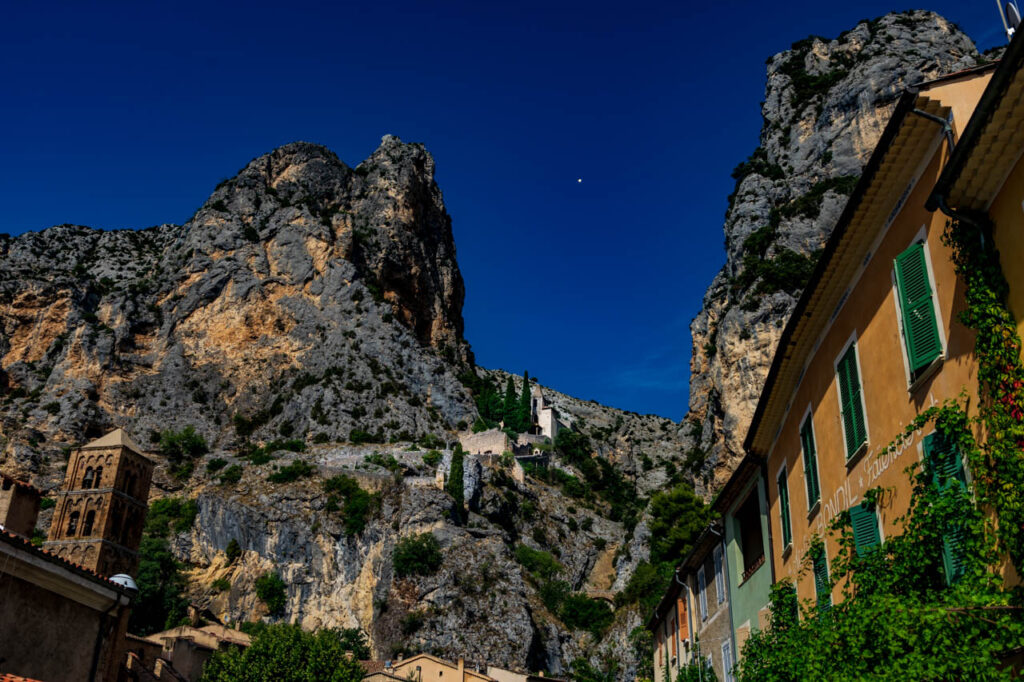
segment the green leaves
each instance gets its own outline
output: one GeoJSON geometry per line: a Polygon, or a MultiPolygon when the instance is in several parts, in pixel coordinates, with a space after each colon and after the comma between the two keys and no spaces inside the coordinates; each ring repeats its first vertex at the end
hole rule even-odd
{"type": "Polygon", "coordinates": [[[257,628],[250,647],[243,649],[232,647],[214,653],[203,669],[202,682],[322,682],[359,682],[365,672],[357,660],[367,649],[364,636],[352,637],[348,631],[321,630],[315,633],[305,632],[297,625],[268,625],[257,628]],[[354,653],[350,660],[346,652],[354,653]]]}

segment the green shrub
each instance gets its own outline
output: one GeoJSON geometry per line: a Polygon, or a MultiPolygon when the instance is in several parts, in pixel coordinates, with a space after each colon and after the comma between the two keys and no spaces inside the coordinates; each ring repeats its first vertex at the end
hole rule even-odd
{"type": "Polygon", "coordinates": [[[53,508],[56,506],[56,500],[51,497],[43,497],[40,501],[40,510],[45,510],[53,508]]]}
{"type": "Polygon", "coordinates": [[[376,452],[370,455],[364,456],[364,460],[369,463],[385,468],[392,472],[397,472],[402,470],[402,466],[393,455],[389,454],[387,456],[376,452]]]}
{"type": "Polygon", "coordinates": [[[287,600],[286,590],[286,586],[283,580],[275,573],[271,572],[266,572],[255,581],[255,589],[257,596],[267,607],[271,615],[278,616],[284,613],[287,600]]]}
{"type": "Polygon", "coordinates": [[[340,508],[344,519],[344,530],[348,536],[357,535],[362,532],[377,503],[378,498],[362,489],[354,478],[343,475],[338,475],[323,481],[322,488],[328,495],[326,511],[335,511],[339,509],[337,502],[338,495],[342,498],[343,504],[340,508]]]}
{"type": "Polygon", "coordinates": [[[393,554],[393,566],[397,577],[406,577],[416,575],[424,576],[434,574],[441,565],[443,559],[438,540],[429,532],[403,538],[396,544],[393,554]]]}
{"type": "Polygon", "coordinates": [[[222,472],[218,479],[221,484],[236,484],[242,479],[243,470],[240,465],[232,465],[222,472]]]}
{"type": "Polygon", "coordinates": [[[541,599],[547,609],[552,613],[557,614],[571,591],[569,583],[562,580],[552,580],[544,582],[540,587],[539,594],[541,599]]]}
{"type": "Polygon", "coordinates": [[[329,435],[323,432],[318,432],[312,439],[313,443],[320,444],[327,443],[329,440],[329,435]]]}
{"type": "Polygon", "coordinates": [[[401,618],[400,625],[403,633],[407,636],[412,634],[419,630],[424,624],[426,619],[425,614],[421,611],[411,611],[401,618]]]}
{"type": "Polygon", "coordinates": [[[223,577],[215,580],[211,583],[211,586],[215,591],[220,592],[228,591],[231,587],[231,583],[229,579],[223,577]]]}
{"type": "Polygon", "coordinates": [[[349,442],[356,445],[374,442],[374,435],[364,430],[354,428],[350,431],[349,438],[349,442]]]}
{"type": "Polygon", "coordinates": [[[200,682],[308,682],[312,680],[334,682],[361,682],[365,671],[358,662],[362,653],[344,635],[347,631],[324,629],[308,633],[297,625],[253,623],[246,627],[253,638],[250,646],[246,648],[230,647],[214,652],[204,667],[200,682]],[[350,651],[354,654],[351,659],[345,653],[350,651]]]}
{"type": "Polygon", "coordinates": [[[214,458],[207,462],[206,468],[207,472],[212,473],[216,472],[224,468],[228,464],[227,460],[220,458],[214,458]]]}
{"type": "Polygon", "coordinates": [[[267,477],[268,481],[274,483],[284,483],[293,482],[301,478],[308,477],[312,475],[316,472],[316,468],[303,460],[296,460],[291,463],[278,469],[267,477]]]}
{"type": "Polygon", "coordinates": [[[604,601],[590,598],[581,594],[571,594],[565,598],[559,616],[566,626],[574,630],[588,630],[598,637],[611,624],[614,615],[609,605],[604,601]]]}
{"type": "Polygon", "coordinates": [[[197,432],[193,426],[189,425],[180,431],[166,430],[160,433],[159,452],[174,464],[179,464],[186,460],[192,460],[205,454],[210,450],[203,436],[197,432]]]}
{"type": "Polygon", "coordinates": [[[192,527],[198,512],[198,507],[196,501],[173,497],[154,501],[150,506],[144,528],[144,533],[152,537],[167,538],[173,530],[175,534],[189,531],[192,527]]]}
{"type": "Polygon", "coordinates": [[[424,464],[430,467],[436,467],[442,459],[442,454],[437,450],[430,450],[422,456],[424,464]]]}
{"type": "Polygon", "coordinates": [[[523,544],[519,544],[515,551],[515,558],[526,570],[539,580],[544,581],[550,580],[564,568],[549,552],[533,549],[523,544]]]}
{"type": "Polygon", "coordinates": [[[225,550],[226,556],[229,562],[234,562],[242,555],[242,551],[238,542],[236,539],[232,538],[229,542],[225,550]]]}

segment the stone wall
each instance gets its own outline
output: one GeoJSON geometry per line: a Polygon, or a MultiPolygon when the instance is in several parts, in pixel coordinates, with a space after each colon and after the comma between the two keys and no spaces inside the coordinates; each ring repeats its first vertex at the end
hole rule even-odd
{"type": "Polygon", "coordinates": [[[491,429],[478,433],[464,433],[459,435],[459,441],[464,451],[468,454],[494,454],[499,455],[506,451],[511,450],[510,440],[506,433],[498,429],[491,429]]]}

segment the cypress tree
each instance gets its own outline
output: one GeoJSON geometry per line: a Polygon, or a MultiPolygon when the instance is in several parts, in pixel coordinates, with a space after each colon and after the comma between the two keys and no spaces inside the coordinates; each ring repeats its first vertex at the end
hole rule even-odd
{"type": "Polygon", "coordinates": [[[464,511],[464,454],[460,444],[456,444],[453,452],[447,490],[454,500],[453,509],[453,520],[460,524],[464,511]]]}
{"type": "Polygon", "coordinates": [[[528,371],[524,371],[523,380],[523,386],[519,400],[518,413],[518,431],[525,433],[531,429],[532,425],[530,403],[531,402],[528,371]]]}
{"type": "Polygon", "coordinates": [[[511,428],[515,429],[517,426],[517,419],[518,407],[513,380],[510,375],[507,381],[503,405],[502,418],[506,428],[511,428]]]}

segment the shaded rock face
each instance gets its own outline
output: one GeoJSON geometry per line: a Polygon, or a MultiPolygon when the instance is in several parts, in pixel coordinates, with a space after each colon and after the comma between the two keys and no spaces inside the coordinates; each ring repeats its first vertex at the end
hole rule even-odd
{"type": "Polygon", "coordinates": [[[693,343],[688,420],[706,461],[705,475],[714,487],[725,482],[742,453],[742,443],[784,326],[803,287],[891,113],[896,99],[907,86],[976,65],[980,58],[972,41],[947,20],[931,12],[911,11],[864,22],[833,40],[811,37],[768,59],[761,145],[734,173],[736,185],[724,223],[726,262],[705,293],[703,307],[691,324],[693,343]]]}
{"type": "Polygon", "coordinates": [[[434,162],[424,148],[387,135],[378,151],[353,170],[321,146],[291,143],[251,162],[235,177],[222,183],[185,226],[163,225],[141,231],[104,232],[67,225],[0,241],[0,406],[9,453],[26,465],[41,452],[23,444],[47,438],[71,444],[119,423],[143,438],[151,431],[192,423],[215,445],[231,441],[234,413],[255,421],[255,436],[324,434],[330,440],[347,439],[351,429],[410,437],[449,428],[476,415],[470,398],[455,376],[473,361],[462,335],[464,285],[456,262],[450,222],[433,176],[434,162]]]}

